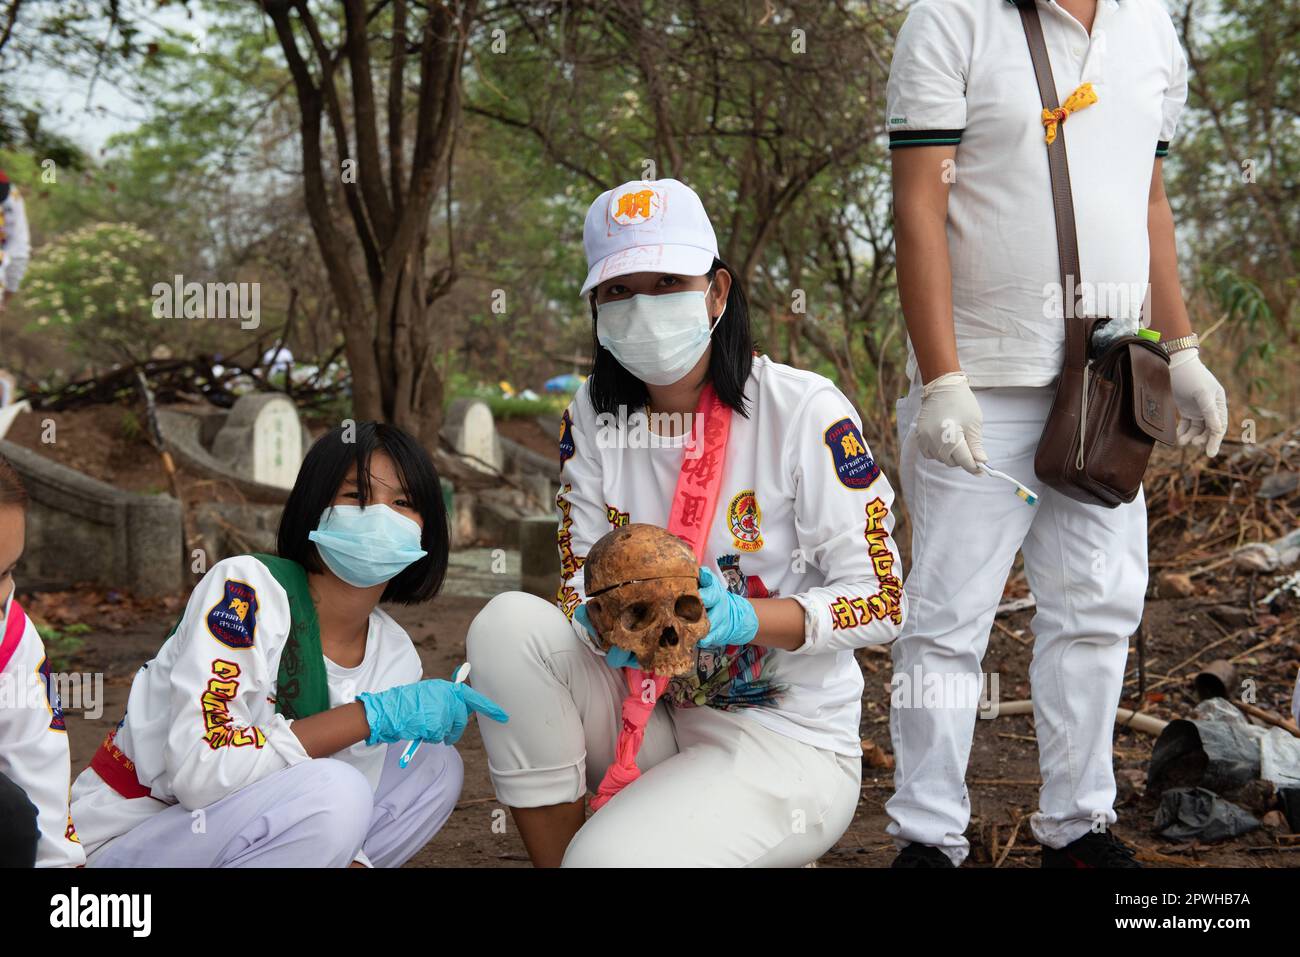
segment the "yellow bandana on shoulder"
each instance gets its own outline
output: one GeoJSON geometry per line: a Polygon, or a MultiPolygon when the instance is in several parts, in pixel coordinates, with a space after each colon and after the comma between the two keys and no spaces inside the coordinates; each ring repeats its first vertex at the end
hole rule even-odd
{"type": "Polygon", "coordinates": [[[1097,102],[1098,98],[1090,81],[1082,84],[1073,91],[1061,106],[1055,110],[1043,109],[1041,113],[1041,120],[1045,128],[1046,143],[1050,145],[1055,141],[1059,124],[1063,124],[1069,115],[1097,102]]]}

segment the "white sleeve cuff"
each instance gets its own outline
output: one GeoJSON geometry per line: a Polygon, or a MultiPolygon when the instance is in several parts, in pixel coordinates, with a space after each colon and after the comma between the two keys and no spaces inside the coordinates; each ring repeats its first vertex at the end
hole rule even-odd
{"type": "Polygon", "coordinates": [[[831,625],[829,609],[822,603],[815,600],[812,596],[794,595],[793,597],[804,609],[804,643],[797,648],[789,651],[790,654],[806,654],[819,652],[831,625]]]}
{"type": "Polygon", "coordinates": [[[292,721],[277,714],[272,721],[263,727],[268,743],[274,752],[284,759],[289,767],[312,760],[311,756],[306,751],[300,740],[291,728],[292,721]]]}

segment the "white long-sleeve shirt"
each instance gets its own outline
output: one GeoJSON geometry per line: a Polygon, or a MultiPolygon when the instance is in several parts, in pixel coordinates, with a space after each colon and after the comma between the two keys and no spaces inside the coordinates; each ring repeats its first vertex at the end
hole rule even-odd
{"type": "MultiPolygon", "coordinates": [[[[138,783],[149,790],[148,797],[123,797],[91,767],[79,774],[72,789],[72,813],[88,854],[173,803],[195,811],[279,770],[310,759],[287,719],[276,711],[277,675],[290,624],[288,596],[264,564],[245,554],[217,563],[194,589],[178,628],[134,678],[125,715],[116,729],[113,744],[133,766],[138,783]]],[[[347,670],[326,659],[330,706],[351,702],[360,691],[374,692],[420,680],[423,669],[410,637],[386,612],[372,611],[362,664],[347,670]]],[[[386,745],[369,746],[362,742],[332,756],[362,770],[374,789],[379,783],[386,745]]]]}
{"type": "MultiPolygon", "coordinates": [[[[38,811],[39,838],[36,865],[40,867],[75,867],[85,863],[84,852],[69,813],[70,756],[66,727],[57,692],[52,682],[44,646],[33,622],[29,618],[18,645],[0,675],[0,771],[21,788],[38,811]]],[[[4,602],[5,621],[14,612],[12,592],[4,602]]]]}
{"type": "MultiPolygon", "coordinates": [[[[706,564],[732,591],[750,598],[791,597],[805,608],[805,643],[794,652],[747,645],[732,659],[710,649],[698,652],[696,673],[673,680],[669,692],[674,703],[735,709],[770,728],[801,741],[847,755],[860,755],[859,729],[863,680],[852,649],[895,639],[906,614],[898,552],[892,539],[894,492],[872,457],[851,404],[829,379],[758,356],[745,389],[749,418],[733,412],[719,498],[705,549],[706,564]]],[[[561,439],[561,489],[557,497],[562,580],[556,601],[569,617],[584,600],[582,565],[590,546],[613,528],[633,521],[667,527],[669,504],[690,438],[634,440],[631,428],[618,433],[614,421],[598,419],[584,383],[564,415],[561,439]]],[[[582,625],[574,628],[585,643],[601,654],[582,625]]]]}
{"type": "Polygon", "coordinates": [[[30,235],[24,202],[16,187],[11,186],[9,194],[0,206],[0,280],[9,293],[17,292],[30,260],[30,235]]]}

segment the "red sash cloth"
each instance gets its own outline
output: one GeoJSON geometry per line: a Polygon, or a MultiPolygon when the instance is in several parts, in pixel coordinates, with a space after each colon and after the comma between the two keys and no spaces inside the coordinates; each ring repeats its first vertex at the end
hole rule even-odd
{"type": "MultiPolygon", "coordinates": [[[[702,564],[708,533],[717,504],[730,425],[732,410],[718,399],[711,384],[706,384],[701,394],[691,429],[703,422],[701,447],[686,449],[670,508],[667,530],[685,541],[695,553],[698,562],[702,564]]],[[[643,672],[640,668],[629,667],[624,669],[629,691],[622,704],[622,725],[616,746],[615,756],[591,802],[592,810],[598,810],[623,788],[641,775],[635,759],[644,737],[644,732],[657,701],[670,681],[669,677],[643,672]]]]}
{"type": "Polygon", "coordinates": [[[114,740],[116,729],[109,732],[90,762],[90,768],[97,772],[100,778],[122,797],[129,798],[151,797],[151,791],[139,781],[134,763],[116,745],[114,740]]]}
{"type": "Polygon", "coordinates": [[[0,641],[0,673],[4,670],[16,651],[25,631],[27,620],[25,612],[15,599],[10,602],[9,611],[4,623],[3,637],[0,641]]]}

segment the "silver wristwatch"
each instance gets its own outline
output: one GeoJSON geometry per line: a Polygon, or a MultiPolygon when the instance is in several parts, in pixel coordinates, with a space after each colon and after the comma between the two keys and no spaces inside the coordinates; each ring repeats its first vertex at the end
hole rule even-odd
{"type": "Polygon", "coordinates": [[[1164,342],[1163,345],[1167,354],[1171,355],[1176,352],[1191,348],[1199,348],[1199,338],[1197,334],[1193,333],[1164,342]]]}

